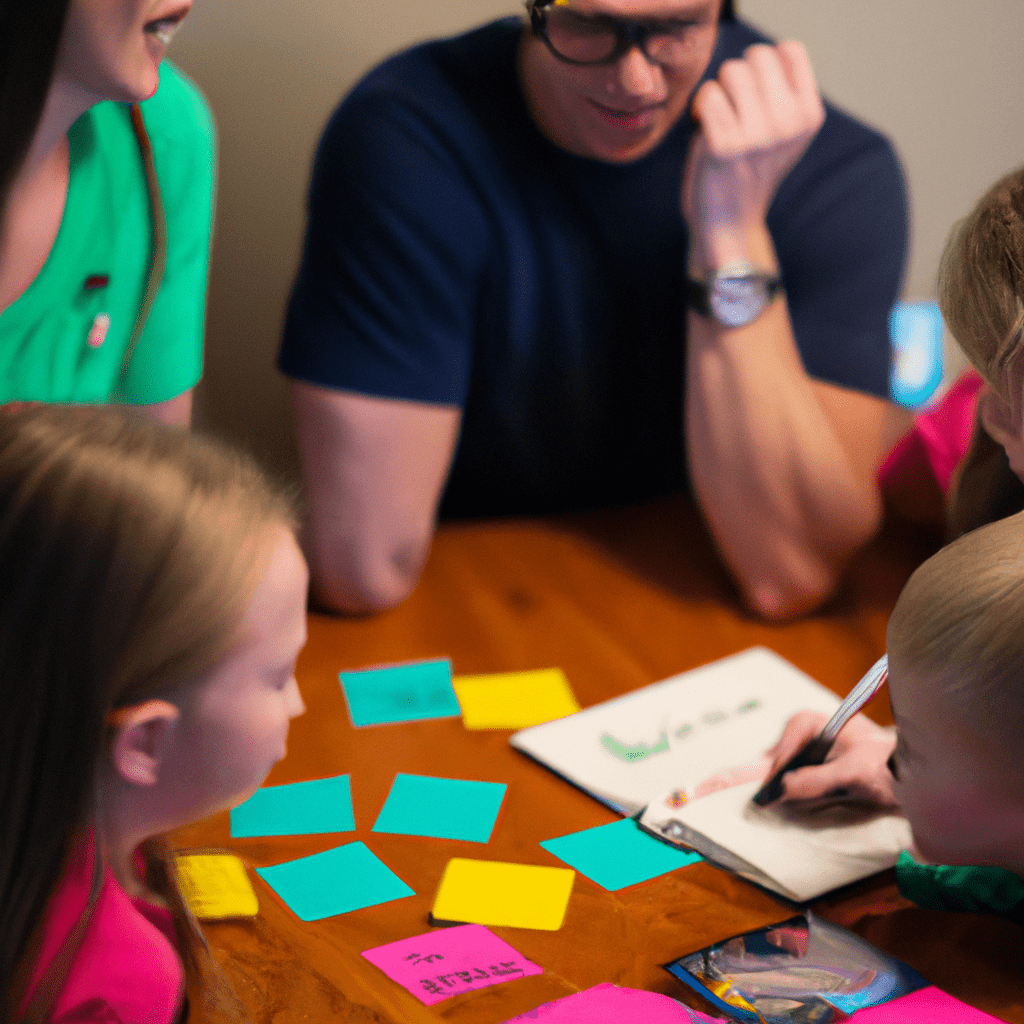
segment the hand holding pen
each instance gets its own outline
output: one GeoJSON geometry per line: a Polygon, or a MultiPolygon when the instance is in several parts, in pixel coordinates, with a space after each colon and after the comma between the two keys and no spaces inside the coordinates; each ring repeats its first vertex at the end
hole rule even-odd
{"type": "Polygon", "coordinates": [[[825,736],[826,715],[803,711],[790,719],[778,743],[768,753],[774,759],[766,783],[755,797],[755,802],[766,804],[778,799],[810,805],[842,801],[869,803],[884,807],[897,807],[886,762],[895,747],[895,731],[891,728],[883,728],[857,712],[880,687],[879,677],[886,664],[881,658],[841,706],[844,715],[832,717],[838,723],[825,736]]]}

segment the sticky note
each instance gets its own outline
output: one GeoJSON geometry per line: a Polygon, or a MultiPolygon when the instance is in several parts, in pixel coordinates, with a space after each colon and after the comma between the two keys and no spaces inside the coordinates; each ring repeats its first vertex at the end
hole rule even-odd
{"type": "Polygon", "coordinates": [[[268,867],[258,868],[257,872],[302,921],[312,921],[414,895],[414,891],[399,878],[361,842],[354,842],[324,852],[268,867]]]}
{"type": "Polygon", "coordinates": [[[348,774],[335,777],[262,788],[241,805],[230,810],[230,829],[232,837],[306,835],[353,831],[355,827],[351,798],[350,777],[348,774]]]}
{"type": "Polygon", "coordinates": [[[503,1024],[521,1024],[538,1021],[548,1024],[620,1024],[627,1022],[642,1022],[646,1024],[726,1024],[723,1018],[713,1017],[692,1009],[662,994],[620,987],[610,983],[604,983],[597,986],[545,1004],[508,1020],[503,1024]]]}
{"type": "Polygon", "coordinates": [[[579,711],[580,707],[561,668],[530,671],[454,677],[453,686],[462,709],[463,724],[468,729],[519,729],[553,720],[579,711]]]}
{"type": "Polygon", "coordinates": [[[451,682],[451,662],[447,659],[435,659],[387,667],[340,673],[340,679],[352,722],[356,727],[388,723],[455,717],[461,713],[451,682]]]}
{"type": "Polygon", "coordinates": [[[483,926],[472,924],[451,928],[444,928],[364,951],[362,955],[382,971],[428,1006],[463,993],[520,978],[543,973],[543,969],[525,958],[512,947],[483,926]]]}
{"type": "Polygon", "coordinates": [[[934,986],[928,986],[909,994],[874,1007],[858,1010],[853,1018],[858,1024],[929,1024],[941,1021],[945,1024],[1001,1024],[999,1019],[958,1000],[934,986]]]}
{"type": "Polygon", "coordinates": [[[228,853],[182,854],[174,858],[180,888],[186,903],[198,919],[219,919],[235,917],[253,917],[259,912],[258,900],[244,865],[238,857],[228,853]]]}
{"type": "Polygon", "coordinates": [[[506,789],[506,784],[432,777],[398,773],[374,826],[374,832],[463,840],[484,843],[489,841],[506,789]]]}
{"type": "Polygon", "coordinates": [[[671,846],[644,833],[631,818],[625,818],[618,821],[541,842],[542,847],[607,890],[617,890],[656,877],[700,860],[700,855],[671,846]]]}
{"type": "Polygon", "coordinates": [[[454,858],[446,865],[432,909],[434,920],[527,928],[555,931],[562,926],[572,888],[575,872],[565,869],[521,864],[454,858]]]}

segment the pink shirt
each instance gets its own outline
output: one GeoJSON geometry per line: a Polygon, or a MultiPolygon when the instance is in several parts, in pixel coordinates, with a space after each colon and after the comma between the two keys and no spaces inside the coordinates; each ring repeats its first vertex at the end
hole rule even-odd
{"type": "MultiPolygon", "coordinates": [[[[173,1024],[180,1009],[184,992],[184,971],[176,950],[173,923],[169,911],[128,896],[106,866],[99,896],[81,946],[50,1016],[52,1024],[173,1024]]],[[[73,856],[67,873],[61,881],[48,908],[41,954],[21,1009],[23,1013],[44,972],[87,905],[92,880],[95,845],[91,838],[73,856]]]]}
{"type": "Polygon", "coordinates": [[[883,485],[889,480],[905,472],[910,464],[924,459],[944,494],[948,493],[954,471],[968,451],[973,433],[978,394],[985,381],[975,371],[969,370],[954,383],[936,406],[918,415],[909,433],[899,442],[888,456],[878,472],[879,483],[883,485]]]}

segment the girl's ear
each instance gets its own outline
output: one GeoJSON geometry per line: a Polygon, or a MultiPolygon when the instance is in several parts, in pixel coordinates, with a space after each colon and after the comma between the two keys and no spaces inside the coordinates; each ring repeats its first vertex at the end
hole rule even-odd
{"type": "Polygon", "coordinates": [[[998,443],[1006,449],[1015,445],[1020,446],[1021,440],[1019,424],[1012,408],[1006,401],[986,385],[980,390],[978,398],[978,416],[986,432],[998,443]]]}
{"type": "Polygon", "coordinates": [[[149,786],[158,782],[161,763],[171,734],[180,714],[178,708],[164,700],[152,699],[141,704],[119,709],[111,714],[110,721],[114,729],[108,758],[124,780],[134,785],[149,786]]]}

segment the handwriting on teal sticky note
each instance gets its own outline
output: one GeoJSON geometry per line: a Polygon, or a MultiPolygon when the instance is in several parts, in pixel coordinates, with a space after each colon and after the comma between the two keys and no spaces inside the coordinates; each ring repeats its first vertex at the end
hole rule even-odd
{"type": "Polygon", "coordinates": [[[698,854],[673,847],[644,833],[632,819],[626,818],[615,822],[541,842],[542,847],[607,890],[617,890],[658,876],[700,860],[698,854]]]}
{"type": "Polygon", "coordinates": [[[412,835],[488,843],[506,791],[505,784],[414,775],[398,773],[383,807],[373,827],[374,832],[412,835]]]}
{"type": "Polygon", "coordinates": [[[435,659],[387,667],[339,673],[353,726],[362,726],[460,716],[461,710],[452,685],[451,664],[448,659],[435,659]]]}
{"type": "Polygon", "coordinates": [[[350,786],[350,776],[346,774],[336,777],[262,788],[247,801],[230,811],[230,828],[232,837],[240,837],[320,834],[351,831],[355,829],[350,786]]]}
{"type": "Polygon", "coordinates": [[[320,853],[269,867],[257,868],[257,872],[302,921],[312,921],[414,895],[414,891],[396,875],[361,842],[355,842],[320,853]]]}

